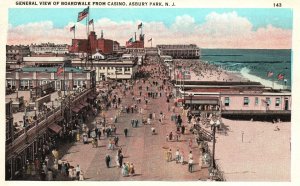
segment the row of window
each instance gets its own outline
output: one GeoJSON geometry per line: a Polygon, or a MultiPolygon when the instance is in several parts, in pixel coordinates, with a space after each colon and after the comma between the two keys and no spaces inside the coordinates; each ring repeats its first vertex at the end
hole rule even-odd
{"type": "MultiPolygon", "coordinates": [[[[99,67],[100,70],[105,70],[107,68],[109,70],[113,70],[122,71],[122,67],[99,67]]],[[[130,71],[130,67],[124,67],[124,71],[130,71]]]]}
{"type": "MultiPolygon", "coordinates": [[[[243,105],[246,106],[248,106],[250,103],[250,98],[248,97],[244,97],[243,105]]],[[[275,98],[275,105],[276,107],[280,106],[281,102],[281,98],[275,98]]],[[[225,97],[224,104],[226,106],[230,106],[230,99],[229,97],[225,97]]],[[[271,100],[268,96],[265,101],[265,102],[267,105],[268,106],[272,105],[271,104],[271,100]]],[[[257,97],[255,97],[255,105],[259,105],[259,98],[257,97]]]]}
{"type": "MultiPolygon", "coordinates": [[[[23,90],[28,90],[33,88],[33,81],[31,80],[21,80],[20,83],[20,89],[23,90]]],[[[73,86],[79,86],[79,87],[84,85],[88,82],[85,80],[73,80],[73,86]]],[[[15,89],[16,87],[16,82],[8,79],[6,87],[15,89]]],[[[37,81],[37,86],[44,85],[53,81],[48,80],[40,80],[42,81],[37,81]]],[[[55,81],[56,86],[59,90],[59,87],[61,87],[61,80],[57,80],[59,81],[55,81]]],[[[69,81],[65,81],[65,86],[67,86],[68,82],[69,81]]]]}

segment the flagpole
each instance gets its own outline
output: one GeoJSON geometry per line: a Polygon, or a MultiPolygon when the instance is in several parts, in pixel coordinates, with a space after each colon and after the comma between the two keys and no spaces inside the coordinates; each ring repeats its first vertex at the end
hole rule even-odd
{"type": "Polygon", "coordinates": [[[65,83],[65,66],[63,62],[63,67],[64,79],[63,83],[64,93],[64,98],[65,96],[65,90],[66,92],[65,83]]]}
{"type": "Polygon", "coordinates": [[[86,29],[87,39],[88,37],[88,20],[86,18],[86,29]]]}
{"type": "Polygon", "coordinates": [[[89,24],[90,18],[89,20],[90,16],[90,10],[88,8],[88,16],[87,17],[88,21],[87,19],[88,29],[88,35],[89,33],[89,24]]]}

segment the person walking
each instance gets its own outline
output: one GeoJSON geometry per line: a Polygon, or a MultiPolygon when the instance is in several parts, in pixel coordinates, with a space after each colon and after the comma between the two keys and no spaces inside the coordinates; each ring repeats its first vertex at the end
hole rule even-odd
{"type": "Polygon", "coordinates": [[[80,171],[79,180],[80,181],[84,181],[84,178],[83,171],[80,171]]]}
{"type": "Polygon", "coordinates": [[[167,153],[167,160],[168,162],[172,161],[172,150],[170,148],[169,151],[167,153]]]}
{"type": "Polygon", "coordinates": [[[185,126],[183,124],[181,127],[181,134],[183,135],[185,132],[185,126]]]}
{"type": "Polygon", "coordinates": [[[122,170],[122,175],[125,177],[127,177],[129,173],[129,167],[127,163],[123,163],[122,170]]]}
{"type": "Polygon", "coordinates": [[[132,162],[129,166],[129,174],[132,176],[136,175],[135,174],[135,169],[133,164],[132,162]]]}
{"type": "Polygon", "coordinates": [[[110,164],[111,158],[108,154],[105,156],[105,160],[107,168],[110,168],[110,164]]]}
{"type": "Polygon", "coordinates": [[[115,157],[115,161],[117,166],[120,167],[119,161],[119,157],[118,152],[115,157]]]}
{"type": "Polygon", "coordinates": [[[124,157],[122,153],[119,154],[119,160],[118,158],[119,162],[119,168],[121,168],[123,163],[123,159],[124,157]]]}
{"type": "Polygon", "coordinates": [[[184,153],[185,152],[181,151],[180,158],[180,162],[183,166],[184,162],[184,153]]]}
{"type": "Polygon", "coordinates": [[[102,134],[100,129],[98,129],[98,135],[97,133],[98,137],[98,139],[99,141],[101,137],[101,133],[102,134]]]}
{"type": "Polygon", "coordinates": [[[190,158],[188,162],[188,171],[192,173],[193,171],[193,158],[190,158]]]}
{"type": "Polygon", "coordinates": [[[169,141],[172,141],[173,139],[173,133],[171,131],[169,134],[169,141]]]}
{"type": "Polygon", "coordinates": [[[175,155],[176,165],[180,160],[180,156],[179,149],[177,149],[175,153],[175,155]]]}
{"type": "Polygon", "coordinates": [[[66,175],[68,176],[69,175],[69,171],[70,165],[68,161],[67,161],[65,165],[66,166],[65,170],[66,168],[66,175]]]}
{"type": "Polygon", "coordinates": [[[128,129],[126,128],[125,127],[124,132],[125,137],[129,136],[128,135],[128,129]]]}
{"type": "MultiPolygon", "coordinates": [[[[66,175],[66,167],[64,162],[62,162],[61,174],[64,176],[66,175]]],[[[47,174],[47,170],[46,165],[45,168],[43,167],[45,173],[47,174]]],[[[42,165],[44,166],[45,164],[42,165]]]]}
{"type": "Polygon", "coordinates": [[[79,165],[77,165],[76,170],[76,179],[79,180],[80,172],[81,170],[79,165]]]}

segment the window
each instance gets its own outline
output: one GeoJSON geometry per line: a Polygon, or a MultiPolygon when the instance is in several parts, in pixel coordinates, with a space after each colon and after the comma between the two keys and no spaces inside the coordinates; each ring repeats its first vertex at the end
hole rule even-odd
{"type": "Polygon", "coordinates": [[[277,107],[280,106],[281,101],[280,98],[276,98],[275,106],[277,107]]]}
{"type": "Polygon", "coordinates": [[[255,105],[258,105],[259,104],[259,100],[258,97],[255,97],[255,105]]]}
{"type": "Polygon", "coordinates": [[[57,80],[56,83],[56,89],[61,89],[61,85],[60,80],[57,80]]]}
{"type": "Polygon", "coordinates": [[[244,106],[248,106],[249,104],[249,97],[244,97],[244,106]]]}
{"type": "Polygon", "coordinates": [[[269,97],[268,98],[267,96],[266,101],[267,106],[269,106],[271,103],[271,101],[269,97]]]}
{"type": "Polygon", "coordinates": [[[224,105],[227,106],[229,106],[230,101],[229,97],[225,97],[224,105]]]}

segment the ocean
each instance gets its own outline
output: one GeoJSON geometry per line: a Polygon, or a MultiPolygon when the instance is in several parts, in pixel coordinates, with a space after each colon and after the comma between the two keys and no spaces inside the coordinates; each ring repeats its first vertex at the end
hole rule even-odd
{"type": "Polygon", "coordinates": [[[276,50],[272,49],[201,49],[201,55],[200,59],[203,61],[207,61],[208,63],[216,65],[228,71],[241,73],[240,74],[244,77],[252,81],[257,81],[262,83],[263,85],[276,88],[282,89],[285,88],[291,89],[291,80],[292,82],[291,73],[291,50],[286,50],[280,49],[276,50]],[[284,80],[278,80],[278,74],[284,74],[284,80]],[[273,71],[273,76],[269,77],[267,75],[269,71],[273,71]]]}

